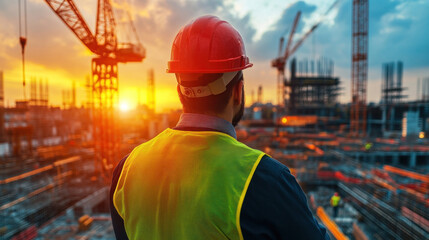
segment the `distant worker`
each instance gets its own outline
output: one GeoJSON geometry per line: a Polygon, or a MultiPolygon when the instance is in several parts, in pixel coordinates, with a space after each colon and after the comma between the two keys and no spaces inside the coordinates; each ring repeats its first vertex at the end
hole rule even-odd
{"type": "Polygon", "coordinates": [[[338,215],[338,211],[339,203],[341,201],[341,197],[339,196],[338,192],[335,192],[333,196],[331,198],[330,203],[333,209],[333,214],[335,219],[338,215]]]}
{"type": "Polygon", "coordinates": [[[174,40],[167,72],[175,74],[178,83],[177,90],[184,111],[174,129],[168,128],[151,140],[136,147],[128,156],[121,160],[114,172],[110,195],[112,222],[117,239],[146,239],[153,240],[162,239],[194,240],[208,239],[329,239],[325,228],[319,225],[309,210],[306,197],[287,167],[260,151],[251,148],[237,141],[235,129],[243,114],[244,104],[243,70],[252,66],[246,54],[243,41],[239,33],[227,22],[213,16],[203,16],[193,21],[181,29],[174,40]]]}

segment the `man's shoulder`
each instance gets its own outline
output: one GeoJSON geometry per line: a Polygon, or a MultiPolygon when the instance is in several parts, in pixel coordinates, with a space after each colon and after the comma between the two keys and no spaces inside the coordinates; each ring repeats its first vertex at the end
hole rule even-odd
{"type": "Polygon", "coordinates": [[[284,174],[290,174],[290,169],[289,171],[288,167],[281,163],[277,160],[265,154],[262,158],[256,170],[255,174],[269,175],[273,177],[279,177],[284,174]]]}
{"type": "Polygon", "coordinates": [[[269,199],[274,202],[281,202],[296,201],[297,195],[302,201],[302,190],[296,179],[291,173],[288,167],[266,154],[261,160],[253,175],[248,191],[251,201],[265,201],[269,199]]]}

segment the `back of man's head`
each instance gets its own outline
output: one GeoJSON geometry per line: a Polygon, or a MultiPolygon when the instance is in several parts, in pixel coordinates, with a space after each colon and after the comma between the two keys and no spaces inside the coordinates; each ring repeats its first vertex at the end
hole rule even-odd
{"type": "Polygon", "coordinates": [[[168,64],[167,72],[171,73],[175,73],[178,84],[178,93],[185,112],[198,113],[221,113],[225,108],[232,97],[234,88],[243,78],[242,70],[253,65],[246,55],[243,41],[239,33],[229,23],[214,16],[204,16],[194,20],[182,28],[176,36],[172,47],[171,58],[168,64]]]}
{"type": "Polygon", "coordinates": [[[233,92],[233,88],[236,87],[239,81],[243,80],[242,71],[238,71],[232,78],[230,82],[226,85],[225,89],[222,93],[215,95],[210,95],[202,97],[192,97],[193,93],[190,92],[193,87],[205,86],[216,81],[220,78],[224,77],[224,74],[220,73],[198,74],[191,73],[185,74],[176,74],[176,78],[180,82],[178,86],[178,92],[179,98],[183,106],[184,112],[205,114],[208,113],[218,114],[222,113],[225,109],[232,96],[233,92]]]}

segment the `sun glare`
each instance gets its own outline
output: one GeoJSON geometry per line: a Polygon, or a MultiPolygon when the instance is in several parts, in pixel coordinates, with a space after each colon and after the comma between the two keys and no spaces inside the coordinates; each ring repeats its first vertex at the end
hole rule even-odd
{"type": "Polygon", "coordinates": [[[130,108],[129,104],[125,102],[121,102],[119,106],[120,111],[125,112],[126,112],[130,110],[130,108]]]}
{"type": "Polygon", "coordinates": [[[288,119],[285,117],[284,116],[281,120],[282,123],[285,124],[287,123],[288,119]]]}

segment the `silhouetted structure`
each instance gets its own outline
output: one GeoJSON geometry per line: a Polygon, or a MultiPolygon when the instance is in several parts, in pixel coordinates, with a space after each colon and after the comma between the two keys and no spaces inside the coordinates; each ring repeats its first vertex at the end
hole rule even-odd
{"type": "MultiPolygon", "coordinates": [[[[286,83],[286,86],[290,88],[287,98],[288,100],[289,98],[288,109],[289,114],[296,115],[307,115],[330,116],[334,116],[335,112],[335,106],[337,103],[337,97],[339,94],[340,87],[339,86],[340,82],[339,78],[333,77],[333,62],[325,58],[320,59],[317,63],[317,70],[315,70],[313,66],[313,71],[309,72],[309,65],[307,60],[298,63],[294,57],[290,66],[291,76],[290,81],[286,83]]],[[[314,66],[314,62],[312,60],[310,65],[314,66]]]]}
{"type": "Polygon", "coordinates": [[[387,63],[383,64],[382,69],[382,103],[387,105],[401,102],[406,96],[401,94],[406,88],[402,87],[402,82],[403,64],[400,60],[397,63],[397,67],[396,82],[394,77],[395,69],[395,62],[387,63]]]}
{"type": "Polygon", "coordinates": [[[151,114],[154,114],[155,112],[155,85],[154,74],[154,70],[152,69],[151,68],[148,72],[148,87],[147,92],[148,100],[147,98],[148,103],[148,107],[151,114]]]}
{"type": "Polygon", "coordinates": [[[261,84],[258,88],[257,98],[257,102],[259,103],[262,103],[263,99],[263,89],[261,84]]]}
{"type": "Polygon", "coordinates": [[[119,137],[117,133],[114,116],[114,108],[117,104],[118,98],[118,63],[135,62],[142,62],[146,55],[145,50],[139,40],[132,22],[130,15],[128,15],[128,25],[132,27],[133,33],[137,40],[136,44],[129,42],[119,42],[117,35],[117,22],[113,13],[113,8],[111,2],[107,0],[99,0],[97,6],[95,33],[91,31],[79,10],[73,0],[64,1],[46,0],[46,2],[54,12],[90,51],[98,56],[93,58],[91,68],[92,72],[93,110],[93,131],[96,156],[96,161],[104,175],[104,179],[109,183],[113,165],[120,159],[116,154],[119,146],[118,141],[119,137]]]}

